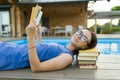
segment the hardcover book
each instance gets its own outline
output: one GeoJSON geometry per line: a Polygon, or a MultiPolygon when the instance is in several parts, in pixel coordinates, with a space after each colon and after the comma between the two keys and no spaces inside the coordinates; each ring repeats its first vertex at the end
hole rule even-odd
{"type": "Polygon", "coordinates": [[[82,64],[78,65],[80,69],[97,69],[97,65],[93,64],[82,64]]]}
{"type": "Polygon", "coordinates": [[[93,60],[95,61],[99,58],[97,56],[80,56],[79,55],[78,60],[93,60]]]}
{"type": "Polygon", "coordinates": [[[79,59],[78,64],[96,64],[96,61],[94,60],[80,60],[79,59]]]}
{"type": "Polygon", "coordinates": [[[80,52],[78,56],[99,56],[100,54],[100,52],[80,52]]]}
{"type": "Polygon", "coordinates": [[[83,50],[79,50],[80,54],[82,52],[90,52],[88,53],[93,52],[98,52],[100,51],[96,48],[92,48],[92,49],[83,50]]]}
{"type": "Polygon", "coordinates": [[[92,49],[84,50],[80,50],[78,56],[99,56],[100,55],[100,51],[98,49],[94,48],[92,49]]]}

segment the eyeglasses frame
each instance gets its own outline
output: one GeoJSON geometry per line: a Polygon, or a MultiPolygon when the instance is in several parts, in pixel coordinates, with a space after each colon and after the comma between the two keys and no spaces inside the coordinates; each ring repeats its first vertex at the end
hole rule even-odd
{"type": "MultiPolygon", "coordinates": [[[[78,33],[80,35],[80,40],[82,40],[83,42],[87,42],[87,47],[89,44],[89,42],[87,36],[83,34],[83,33],[81,29],[79,29],[75,32],[78,33]],[[88,41],[84,41],[81,39],[81,38],[83,35],[87,40],[88,41]]],[[[83,39],[84,39],[84,38],[83,37],[83,39]]]]}

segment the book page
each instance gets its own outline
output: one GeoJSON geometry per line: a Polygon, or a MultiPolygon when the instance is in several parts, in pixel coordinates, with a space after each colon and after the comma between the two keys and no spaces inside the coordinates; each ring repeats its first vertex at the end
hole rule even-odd
{"type": "Polygon", "coordinates": [[[35,20],[36,20],[36,25],[38,25],[41,19],[42,15],[42,11],[39,11],[39,12],[35,20]]]}

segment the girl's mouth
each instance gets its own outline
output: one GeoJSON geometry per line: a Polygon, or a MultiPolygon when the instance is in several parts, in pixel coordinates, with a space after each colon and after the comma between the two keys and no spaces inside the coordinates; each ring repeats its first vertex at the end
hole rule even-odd
{"type": "Polygon", "coordinates": [[[77,34],[75,36],[74,34],[74,39],[77,43],[78,42],[78,38],[77,34]]]}

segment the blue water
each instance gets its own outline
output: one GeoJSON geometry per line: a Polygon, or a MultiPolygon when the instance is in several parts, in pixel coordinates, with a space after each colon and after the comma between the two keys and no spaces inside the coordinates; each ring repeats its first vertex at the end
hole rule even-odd
{"type": "MultiPolygon", "coordinates": [[[[100,50],[101,54],[107,55],[111,54],[120,55],[120,39],[118,38],[100,38],[98,39],[98,43],[96,47],[96,48],[100,50]]],[[[69,43],[70,39],[62,39],[64,38],[57,39],[53,39],[49,38],[51,39],[43,39],[42,42],[47,42],[47,43],[51,42],[55,42],[63,45],[67,45],[69,43]]],[[[24,40],[10,41],[10,42],[18,44],[19,45],[28,43],[27,42],[27,41],[25,38],[24,40]]]]}
{"type": "Polygon", "coordinates": [[[111,54],[115,54],[118,55],[116,54],[120,55],[120,38],[100,38],[102,39],[98,39],[98,42],[97,47],[100,51],[102,54],[107,54],[105,55],[109,54],[107,55],[111,54]]]}

